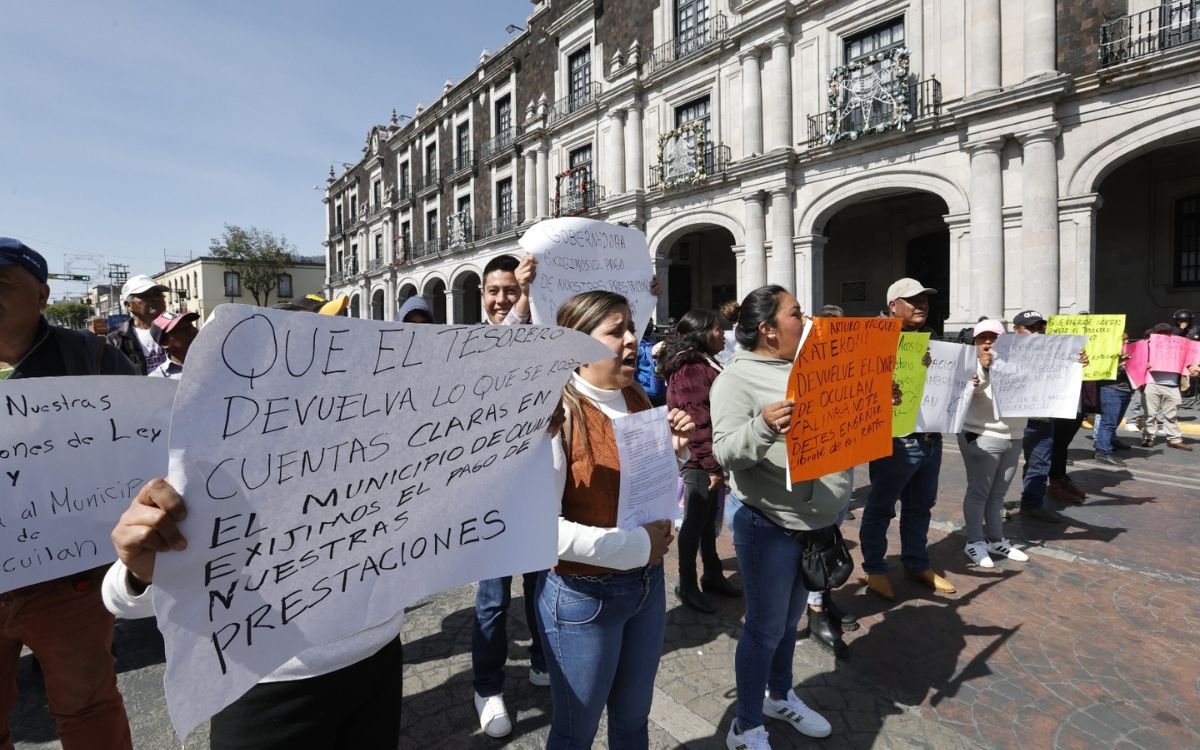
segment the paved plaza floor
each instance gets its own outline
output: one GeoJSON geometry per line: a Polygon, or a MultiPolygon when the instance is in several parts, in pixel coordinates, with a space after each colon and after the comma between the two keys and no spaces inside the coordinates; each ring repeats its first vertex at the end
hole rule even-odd
{"type": "MultiPolygon", "coordinates": [[[[1091,462],[1090,432],[1083,431],[1073,445],[1071,475],[1091,495],[1083,506],[1049,503],[1070,521],[1060,526],[1009,522],[1008,535],[1030,549],[1030,563],[999,561],[993,571],[968,567],[960,531],[963,465],[952,440],[946,443],[941,486],[930,541],[935,564],[959,587],[957,595],[938,597],[902,579],[895,559],[896,603],[883,602],[854,582],[835,593],[841,605],[862,618],[863,628],[847,635],[851,656],[840,662],[802,635],[794,664],[798,694],[832,721],[835,734],[826,740],[805,740],[784,725],[768,721],[774,747],[875,748],[1171,749],[1200,747],[1200,492],[1197,453],[1135,448],[1127,453],[1129,468],[1117,471],[1091,462]]],[[[457,588],[412,607],[403,635],[406,663],[401,748],[542,748],[548,727],[549,692],[527,683],[527,638],[518,580],[510,615],[513,648],[506,693],[516,729],[507,741],[491,740],[481,734],[471,700],[470,654],[473,586],[457,588]]],[[[702,616],[683,608],[670,593],[675,577],[675,560],[668,558],[667,633],[651,717],[652,748],[720,748],[733,713],[733,657],[742,617],[740,600],[724,601],[718,615],[702,616]]],[[[118,624],[119,671],[138,749],[177,748],[162,698],[162,646],[151,620],[118,624]]],[[[27,655],[21,664],[21,700],[13,716],[18,748],[58,748],[38,678],[27,655]]],[[[719,545],[730,575],[737,571],[727,532],[719,545]]],[[[204,728],[190,736],[186,749],[208,747],[204,728]]],[[[846,538],[856,547],[857,519],[846,522],[846,538]]],[[[862,486],[855,492],[855,508],[866,494],[862,486]]],[[[596,747],[605,747],[603,726],[596,747]]],[[[894,524],[891,554],[897,555],[894,524]]]]}

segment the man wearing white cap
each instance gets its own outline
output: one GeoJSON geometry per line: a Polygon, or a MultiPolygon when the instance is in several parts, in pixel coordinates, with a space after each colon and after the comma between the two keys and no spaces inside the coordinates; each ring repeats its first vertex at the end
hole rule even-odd
{"type": "MultiPolygon", "coordinates": [[[[913,433],[893,439],[892,455],[869,462],[871,486],[862,514],[860,540],[866,584],[869,590],[887,600],[894,600],[894,592],[887,575],[887,534],[891,519],[896,517],[896,502],[900,501],[900,521],[901,561],[907,577],[941,594],[955,593],[955,586],[932,570],[927,547],[927,540],[932,508],[936,502],[942,457],[942,435],[938,433],[913,433]]],[[[901,278],[888,288],[887,299],[889,315],[902,321],[902,330],[912,332],[932,332],[927,323],[929,305],[928,296],[938,292],[911,278],[901,278]]]]}
{"type": "Polygon", "coordinates": [[[122,289],[122,297],[131,319],[107,335],[107,339],[137,366],[144,376],[167,360],[167,352],[152,338],[151,327],[154,322],[166,309],[165,294],[170,288],[156,282],[148,275],[135,275],[127,280],[122,289]]]}

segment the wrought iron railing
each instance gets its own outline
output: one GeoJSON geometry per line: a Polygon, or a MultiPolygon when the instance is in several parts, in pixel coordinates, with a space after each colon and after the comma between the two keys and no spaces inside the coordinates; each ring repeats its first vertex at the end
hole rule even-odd
{"type": "Polygon", "coordinates": [[[387,204],[382,202],[371,204],[368,214],[368,219],[373,219],[385,212],[387,208],[387,204]]]}
{"type": "Polygon", "coordinates": [[[589,181],[576,187],[572,187],[555,196],[553,208],[554,217],[573,216],[581,215],[593,209],[605,200],[605,188],[589,181]]]}
{"type": "Polygon", "coordinates": [[[424,174],[420,178],[414,177],[414,183],[413,190],[414,194],[418,194],[440,185],[439,171],[436,165],[428,165],[424,174]]]}
{"type": "Polygon", "coordinates": [[[716,144],[707,144],[703,154],[703,160],[691,169],[672,169],[668,171],[669,180],[664,180],[663,165],[659,164],[650,166],[649,183],[649,190],[665,190],[683,183],[692,184],[702,182],[724,173],[731,162],[731,151],[728,146],[716,144]]]}
{"type": "Polygon", "coordinates": [[[1147,10],[1119,18],[1102,25],[1100,32],[1100,66],[1105,67],[1154,54],[1182,45],[1200,40],[1200,0],[1173,0],[1147,10]]]}
{"type": "Polygon", "coordinates": [[[579,111],[588,105],[596,103],[601,91],[600,82],[593,82],[555,102],[548,113],[548,123],[552,124],[579,111]]]}
{"type": "Polygon", "coordinates": [[[339,237],[344,231],[344,226],[340,223],[336,223],[331,226],[329,236],[333,238],[339,237]]]}
{"type": "Polygon", "coordinates": [[[509,128],[502,131],[481,145],[480,154],[481,159],[488,159],[509,149],[513,144],[515,140],[515,132],[513,128],[509,128]]]}
{"type": "Polygon", "coordinates": [[[444,240],[441,238],[434,238],[413,244],[412,260],[416,261],[433,256],[437,256],[441,254],[444,248],[444,240]]]}
{"type": "Polygon", "coordinates": [[[653,74],[725,40],[727,36],[726,29],[726,17],[722,14],[718,14],[652,50],[648,59],[648,72],[653,74]]]}
{"type": "Polygon", "coordinates": [[[450,161],[447,166],[447,171],[449,175],[454,175],[460,172],[473,169],[475,163],[473,151],[467,150],[450,161]]]}
{"type": "Polygon", "coordinates": [[[377,271],[387,265],[385,259],[381,257],[374,257],[366,259],[364,273],[371,273],[377,271]]]}
{"type": "Polygon", "coordinates": [[[333,271],[328,274],[327,281],[327,285],[334,286],[342,283],[345,277],[344,273],[340,271],[333,271]]]}
{"type": "Polygon", "coordinates": [[[515,230],[515,228],[521,224],[523,220],[522,215],[518,212],[514,211],[503,215],[487,219],[480,227],[478,234],[479,239],[485,239],[501,235],[515,230]]]}
{"type": "Polygon", "coordinates": [[[906,103],[907,112],[897,111],[898,104],[874,100],[862,106],[826,111],[807,117],[808,146],[812,147],[865,137],[890,130],[903,129],[912,121],[940,116],[942,103],[941,84],[934,77],[923,81],[914,82],[908,87],[906,103]]]}

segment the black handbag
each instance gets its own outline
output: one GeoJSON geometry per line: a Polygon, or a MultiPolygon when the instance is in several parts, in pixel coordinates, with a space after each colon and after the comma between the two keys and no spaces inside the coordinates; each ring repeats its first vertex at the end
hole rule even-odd
{"type": "Polygon", "coordinates": [[[847,545],[837,525],[831,525],[825,528],[809,531],[791,531],[793,536],[804,543],[805,547],[801,562],[801,571],[806,589],[810,591],[824,591],[840,587],[848,581],[855,566],[847,545]]]}

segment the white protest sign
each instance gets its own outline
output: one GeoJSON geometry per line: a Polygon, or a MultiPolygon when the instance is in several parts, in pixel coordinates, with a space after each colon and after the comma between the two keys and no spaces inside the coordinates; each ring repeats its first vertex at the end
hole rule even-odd
{"type": "Polygon", "coordinates": [[[532,286],[530,300],[533,320],[541,324],[554,325],[559,308],[570,298],[582,292],[601,290],[616,292],[626,297],[631,307],[636,335],[640,337],[653,314],[657,298],[649,290],[654,273],[645,236],[639,230],[590,219],[574,217],[542,221],[530,228],[520,240],[521,247],[537,260],[537,276],[532,286]]]}
{"type": "Polygon", "coordinates": [[[16,379],[0,383],[0,567],[0,593],[108,564],[117,559],[109,535],[145,480],[165,474],[167,466],[167,432],[176,381],[138,376],[74,376],[68,377],[16,379]]]}
{"type": "Polygon", "coordinates": [[[185,499],[189,514],[180,528],[190,543],[186,551],[158,555],[152,590],[167,657],[165,685],[172,722],[181,738],[299,652],[341,639],[392,619],[414,600],[472,581],[542,569],[555,564],[559,504],[547,427],[565,382],[579,363],[613,356],[603,345],[578,331],[538,326],[441,326],[386,323],[222,304],[194,342],[180,388],[170,438],[170,481],[185,499]]]}
{"type": "Polygon", "coordinates": [[[623,529],[632,529],[657,520],[674,520],[679,514],[677,493],[678,467],[673,447],[667,406],[663,406],[615,418],[612,423],[621,468],[617,517],[617,526],[623,529]]]}
{"type": "Polygon", "coordinates": [[[1074,418],[1078,412],[1084,366],[1079,361],[1079,355],[1086,345],[1088,337],[1081,335],[1006,334],[998,337],[992,349],[994,358],[989,374],[998,418],[1017,417],[1074,418]]]}
{"type": "Polygon", "coordinates": [[[916,428],[917,432],[935,432],[954,434],[960,433],[974,387],[972,379],[976,372],[977,354],[974,346],[932,340],[928,343],[931,362],[927,372],[924,391],[916,428]]]}

